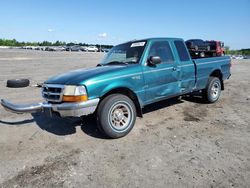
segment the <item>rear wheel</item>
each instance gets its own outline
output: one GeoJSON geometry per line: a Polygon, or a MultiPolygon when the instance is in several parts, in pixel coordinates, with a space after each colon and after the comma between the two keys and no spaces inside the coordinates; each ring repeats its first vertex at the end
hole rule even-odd
{"type": "Polygon", "coordinates": [[[203,96],[207,102],[212,103],[216,102],[219,98],[221,93],[221,82],[219,78],[215,77],[209,77],[208,82],[206,89],[203,90],[203,96]]]}
{"type": "Polygon", "coordinates": [[[98,126],[101,131],[102,132],[108,136],[112,138],[119,138],[124,136],[128,134],[132,129],[135,123],[136,117],[136,109],[134,104],[132,100],[128,97],[124,95],[118,94],[113,94],[109,96],[108,96],[102,100],[98,108],[97,113],[97,120],[98,126]]]}

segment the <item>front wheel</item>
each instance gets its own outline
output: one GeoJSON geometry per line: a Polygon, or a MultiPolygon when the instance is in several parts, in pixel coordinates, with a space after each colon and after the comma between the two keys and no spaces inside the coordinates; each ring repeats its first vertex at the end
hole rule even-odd
{"type": "Polygon", "coordinates": [[[124,95],[118,94],[112,94],[103,99],[100,104],[97,111],[97,120],[98,126],[101,131],[108,136],[112,138],[119,138],[124,136],[128,134],[132,129],[135,123],[136,117],[136,109],[134,104],[132,100],[128,97],[124,95]]]}
{"type": "Polygon", "coordinates": [[[221,82],[219,78],[215,77],[209,77],[207,86],[203,91],[203,97],[205,98],[207,102],[212,103],[216,102],[219,98],[221,93],[221,82]]]}

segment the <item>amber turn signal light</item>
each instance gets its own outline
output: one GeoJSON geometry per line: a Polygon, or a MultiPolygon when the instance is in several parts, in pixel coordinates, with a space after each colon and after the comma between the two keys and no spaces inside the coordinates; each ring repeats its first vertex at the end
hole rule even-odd
{"type": "Polygon", "coordinates": [[[63,101],[66,102],[81,102],[89,100],[88,99],[87,95],[75,96],[65,96],[64,94],[63,99],[63,101]]]}

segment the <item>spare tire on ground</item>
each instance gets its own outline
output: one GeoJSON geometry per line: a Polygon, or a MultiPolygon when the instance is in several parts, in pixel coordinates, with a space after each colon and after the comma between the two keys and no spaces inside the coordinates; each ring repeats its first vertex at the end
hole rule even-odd
{"type": "Polygon", "coordinates": [[[10,79],[12,80],[7,80],[7,85],[5,86],[12,88],[18,88],[25,87],[29,86],[30,82],[28,79],[10,79]]]}

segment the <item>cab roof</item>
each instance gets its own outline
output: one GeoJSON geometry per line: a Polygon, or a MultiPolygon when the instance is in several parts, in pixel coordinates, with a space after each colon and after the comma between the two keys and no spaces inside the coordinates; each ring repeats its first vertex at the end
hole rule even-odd
{"type": "Polygon", "coordinates": [[[163,37],[160,37],[156,38],[150,38],[140,39],[136,39],[128,41],[128,42],[143,41],[158,40],[184,40],[181,38],[177,38],[163,37]]]}

